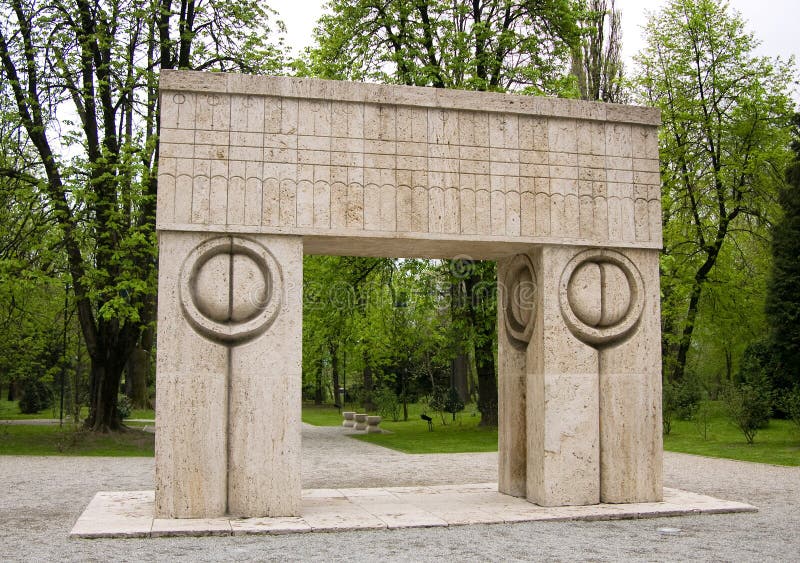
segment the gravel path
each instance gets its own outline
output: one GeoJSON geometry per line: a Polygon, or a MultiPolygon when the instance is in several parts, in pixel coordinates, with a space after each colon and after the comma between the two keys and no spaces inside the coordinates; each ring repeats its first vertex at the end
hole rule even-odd
{"type": "MultiPolygon", "coordinates": [[[[800,554],[800,469],[665,453],[665,485],[753,504],[760,508],[759,513],[626,521],[530,523],[384,531],[271,536],[105,540],[69,540],[67,534],[96,491],[153,489],[153,458],[24,457],[0,456],[0,561],[200,561],[233,560],[241,561],[372,560],[424,561],[444,558],[455,561],[514,560],[661,560],[798,561],[800,554]],[[664,533],[663,528],[678,528],[680,532],[664,533]]],[[[340,428],[303,427],[303,482],[304,488],[483,482],[496,480],[496,454],[407,455],[346,438],[340,428]]]]}

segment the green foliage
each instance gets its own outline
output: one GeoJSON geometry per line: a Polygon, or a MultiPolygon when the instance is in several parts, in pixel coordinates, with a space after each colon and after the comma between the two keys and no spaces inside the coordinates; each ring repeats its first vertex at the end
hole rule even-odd
{"type": "Polygon", "coordinates": [[[120,419],[122,420],[130,417],[133,410],[133,404],[129,397],[123,394],[119,394],[117,402],[117,413],[120,419]]]}
{"type": "Polygon", "coordinates": [[[800,384],[788,392],[784,393],[782,397],[778,401],[781,409],[787,416],[792,421],[797,425],[798,430],[800,430],[800,384]]]}
{"type": "Polygon", "coordinates": [[[456,413],[462,411],[465,406],[456,389],[452,387],[447,388],[441,387],[435,387],[428,402],[430,408],[439,413],[443,425],[447,424],[444,414],[448,413],[452,415],[452,419],[454,422],[456,413]]]}
{"type": "Polygon", "coordinates": [[[771,248],[773,261],[766,302],[766,313],[769,318],[771,351],[776,367],[771,373],[775,389],[781,393],[787,393],[794,387],[800,384],[800,259],[800,176],[800,114],[794,114],[792,147],[794,152],[794,159],[787,169],[785,186],[779,191],[778,198],[783,214],[773,227],[771,248]]]}
{"type": "Polygon", "coordinates": [[[666,436],[670,433],[673,419],[677,418],[681,420],[692,420],[703,397],[703,391],[696,378],[688,378],[679,382],[664,382],[662,390],[662,409],[664,433],[666,436]]]}
{"type": "Polygon", "coordinates": [[[772,413],[773,393],[769,380],[755,350],[751,347],[745,354],[735,382],[728,386],[723,395],[723,400],[727,408],[731,420],[743,433],[748,444],[752,444],[758,431],[766,426],[772,413]]]}
{"type": "Polygon", "coordinates": [[[659,134],[665,247],[661,267],[665,372],[672,381],[683,380],[691,355],[699,372],[708,370],[702,359],[708,344],[724,352],[726,374],[733,373],[734,355],[741,354],[741,345],[731,341],[729,335],[742,341],[747,330],[758,332],[764,325],[749,322],[750,312],[758,322],[763,290],[764,241],[769,220],[775,213],[773,201],[781,179],[774,171],[784,169],[788,158],[789,120],[792,113],[791,88],[793,66],[754,55],[758,42],[745,29],[743,19],[717,0],[672,0],[651,17],[645,30],[646,48],[638,55],[639,72],[636,81],[640,102],[661,108],[663,125],[659,134]],[[737,318],[735,311],[744,311],[748,323],[737,318]],[[717,323],[715,313],[723,310],[723,322],[717,323]],[[703,338],[695,347],[694,337],[703,338]]]}
{"type": "Polygon", "coordinates": [[[384,419],[390,419],[395,422],[400,421],[402,403],[393,390],[386,387],[381,387],[373,396],[373,400],[375,404],[377,413],[384,419]]]}
{"type": "Polygon", "coordinates": [[[512,90],[541,93],[561,93],[569,82],[564,72],[572,46],[577,44],[579,31],[575,23],[576,13],[574,4],[567,0],[550,0],[533,4],[485,0],[469,3],[438,0],[376,2],[372,0],[330,0],[328,13],[321,18],[315,33],[316,43],[303,67],[305,72],[325,78],[477,90],[512,90]]]}
{"type": "Polygon", "coordinates": [[[38,378],[34,377],[30,377],[23,380],[22,387],[22,396],[19,401],[19,409],[22,414],[34,414],[48,408],[52,405],[53,397],[51,389],[45,382],[38,378]]]}
{"type": "Polygon", "coordinates": [[[141,345],[142,335],[151,331],[155,316],[156,262],[155,216],[158,140],[158,69],[245,70],[252,73],[280,71],[283,67],[280,47],[270,44],[270,10],[256,0],[163,2],[155,4],[150,0],[77,0],[65,3],[53,0],[0,0],[0,117],[0,192],[11,204],[8,215],[22,218],[8,230],[14,252],[5,265],[71,284],[82,337],[91,362],[88,425],[96,430],[114,429],[120,424],[116,416],[117,390],[124,365],[133,348],[141,345]]]}

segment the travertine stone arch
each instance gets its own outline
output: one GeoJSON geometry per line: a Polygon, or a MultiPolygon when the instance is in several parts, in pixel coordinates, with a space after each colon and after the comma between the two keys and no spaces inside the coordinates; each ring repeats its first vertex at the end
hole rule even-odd
{"type": "Polygon", "coordinates": [[[437,257],[468,256],[498,260],[499,385],[500,389],[499,490],[545,505],[653,501],[661,499],[660,353],[658,271],[661,225],[657,140],[658,112],[652,109],[532,97],[270,77],[164,71],[161,80],[161,134],[157,223],[160,243],[156,509],[158,517],[266,516],[300,514],[300,413],[303,253],[437,257]]]}

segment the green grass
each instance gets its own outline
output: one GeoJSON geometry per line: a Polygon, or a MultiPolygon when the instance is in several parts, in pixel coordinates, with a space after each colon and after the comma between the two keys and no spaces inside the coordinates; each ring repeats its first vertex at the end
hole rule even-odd
{"type": "Polygon", "coordinates": [[[155,413],[153,409],[133,409],[130,414],[129,419],[138,419],[155,420],[155,413]]]}
{"type": "Polygon", "coordinates": [[[62,428],[57,425],[14,425],[0,424],[0,455],[54,455],[77,456],[154,456],[154,434],[132,429],[122,433],[100,434],[89,432],[66,425],[62,428]]]}
{"type": "MultiPolygon", "coordinates": [[[[429,432],[427,423],[419,418],[423,410],[420,404],[408,404],[409,420],[396,422],[384,419],[380,427],[391,432],[384,434],[367,434],[353,436],[354,438],[408,453],[446,453],[489,452],[497,450],[497,428],[478,428],[479,417],[469,410],[459,414],[456,421],[452,421],[450,415],[446,416],[447,425],[442,425],[441,417],[434,415],[434,432],[429,432]]],[[[308,404],[303,406],[302,419],[306,423],[318,426],[340,426],[343,418],[336,408],[328,405],[317,406],[308,404]]],[[[353,406],[348,406],[347,410],[359,410],[353,406]]]]}
{"type": "Polygon", "coordinates": [[[308,424],[319,426],[341,426],[343,418],[338,409],[330,405],[322,405],[304,404],[302,408],[302,421],[308,424]]]}
{"type": "Polygon", "coordinates": [[[497,451],[497,428],[483,428],[478,426],[479,416],[459,415],[456,421],[447,420],[447,425],[441,425],[441,418],[434,417],[433,432],[429,431],[427,423],[417,417],[405,422],[382,421],[380,427],[392,433],[380,434],[367,434],[353,436],[357,439],[408,453],[456,453],[497,451]]]}
{"type": "Polygon", "coordinates": [[[0,402],[0,420],[13,420],[36,419],[47,419],[59,416],[58,405],[54,411],[53,408],[48,408],[35,414],[22,414],[19,409],[18,401],[10,401],[3,399],[0,402]]]}
{"type": "Polygon", "coordinates": [[[772,419],[767,428],[759,430],[752,445],[748,445],[741,431],[720,413],[713,413],[709,418],[706,437],[703,436],[703,425],[692,421],[673,420],[670,434],[664,437],[664,449],[668,451],[687,453],[706,456],[780,465],[800,466],[800,429],[791,421],[772,419]]]}

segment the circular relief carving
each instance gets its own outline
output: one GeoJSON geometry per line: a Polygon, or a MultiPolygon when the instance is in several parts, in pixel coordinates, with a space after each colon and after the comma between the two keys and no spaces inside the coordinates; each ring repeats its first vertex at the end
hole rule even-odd
{"type": "Polygon", "coordinates": [[[536,304],[536,295],[537,289],[535,271],[529,257],[520,253],[513,258],[508,268],[505,278],[505,285],[503,293],[504,299],[503,303],[505,324],[508,334],[516,343],[525,344],[530,341],[535,324],[536,304]]]}
{"type": "Polygon", "coordinates": [[[220,104],[221,100],[220,96],[219,96],[215,94],[212,94],[207,96],[207,100],[208,104],[212,106],[216,106],[220,104]]]}
{"type": "Polygon", "coordinates": [[[562,314],[571,332],[583,342],[597,346],[609,344],[628,336],[638,323],[644,306],[643,280],[641,274],[632,262],[620,252],[603,249],[592,249],[580,253],[571,259],[561,276],[559,297],[562,314]]]}
{"type": "Polygon", "coordinates": [[[184,95],[179,93],[180,94],[175,94],[173,97],[173,101],[177,104],[182,104],[184,103],[186,99],[184,95]]]}
{"type": "Polygon", "coordinates": [[[241,237],[218,237],[200,244],[189,255],[183,264],[180,276],[180,300],[187,319],[198,332],[211,339],[226,343],[236,343],[246,340],[264,332],[275,320],[281,304],[282,278],[279,266],[269,251],[256,242],[241,237]]]}

